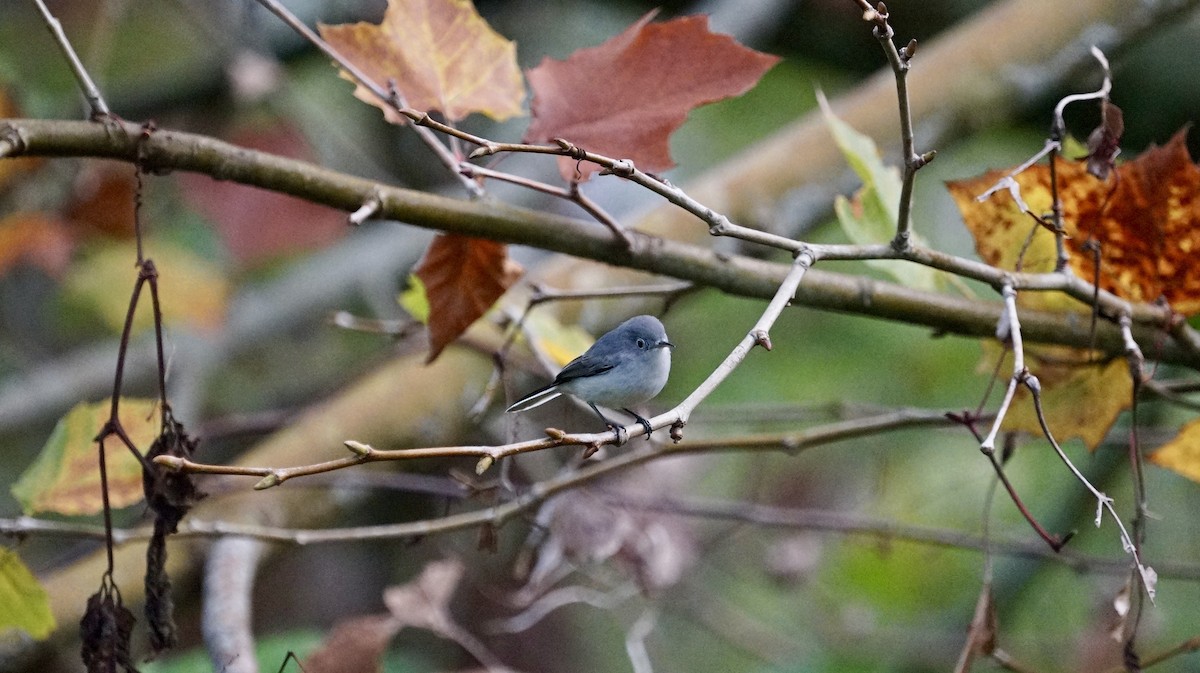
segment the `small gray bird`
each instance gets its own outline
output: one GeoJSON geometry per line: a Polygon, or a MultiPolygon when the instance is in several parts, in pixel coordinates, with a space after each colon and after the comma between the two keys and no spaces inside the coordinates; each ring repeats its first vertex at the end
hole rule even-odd
{"type": "Polygon", "coordinates": [[[566,392],[586,402],[610,429],[625,429],[607,420],[596,404],[621,409],[635,418],[645,429],[648,438],[652,431],[650,422],[627,407],[653,399],[663,388],[668,378],[673,345],[668,339],[662,323],[651,315],[641,315],[629,319],[601,337],[582,355],[573,360],[562,369],[551,384],[530,393],[509,407],[506,412],[524,411],[541,405],[566,392]]]}

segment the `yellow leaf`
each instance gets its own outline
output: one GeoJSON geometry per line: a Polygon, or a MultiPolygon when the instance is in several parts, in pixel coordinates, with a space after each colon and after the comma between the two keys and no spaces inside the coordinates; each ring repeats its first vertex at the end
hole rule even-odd
{"type": "MultiPolygon", "coordinates": [[[[1132,384],[1126,361],[1119,358],[1097,363],[1088,362],[1086,351],[1060,347],[1027,347],[1025,351],[1026,365],[1041,383],[1041,398],[1047,423],[1057,442],[1061,443],[1079,437],[1090,450],[1094,450],[1105,437],[1121,412],[1131,405],[1132,384]]],[[[1020,431],[1039,436],[1043,434],[1030,394],[1022,385],[1002,424],[1004,431],[1020,431]]],[[[1000,348],[998,344],[985,342],[983,367],[991,372],[1000,348]]],[[[1005,385],[1011,372],[1011,354],[1000,371],[1005,385]]]]}
{"type": "MultiPolygon", "coordinates": [[[[363,22],[340,25],[318,25],[321,36],[378,85],[386,89],[391,81],[409,106],[423,111],[437,110],[450,120],[459,120],[476,111],[500,121],[522,114],[525,87],[516,59],[515,44],[496,33],[477,12],[470,0],[389,0],[382,22],[378,25],[363,22]]],[[[380,108],[391,123],[408,121],[360,84],[355,89],[356,98],[380,108]]],[[[354,81],[347,73],[341,72],[344,78],[354,81]]]]}
{"type": "Polygon", "coordinates": [[[1149,460],[1156,465],[1173,471],[1193,481],[1200,482],[1200,418],[1186,424],[1176,436],[1149,456],[1149,460]]]}
{"type": "MultiPolygon", "coordinates": [[[[200,330],[214,330],[223,324],[230,288],[224,274],[216,265],[177,245],[166,241],[152,241],[146,244],[147,254],[154,260],[159,276],[158,282],[160,303],[165,323],[200,330]]],[[[135,249],[133,242],[100,244],[70,269],[65,285],[66,295],[71,302],[91,309],[116,333],[122,329],[137,274],[135,249]]],[[[135,332],[153,327],[153,316],[149,285],[142,289],[134,325],[135,332]]]]}
{"type": "Polygon", "coordinates": [[[429,324],[430,307],[424,284],[420,277],[414,274],[410,274],[407,280],[406,287],[398,297],[398,304],[411,316],[416,320],[424,324],[429,324]]]}
{"type": "Polygon", "coordinates": [[[56,625],[50,609],[48,596],[46,592],[15,552],[0,547],[0,635],[12,628],[23,630],[36,640],[43,640],[48,637],[56,625]]]}
{"type": "Polygon", "coordinates": [[[564,325],[548,313],[535,311],[525,319],[526,333],[531,337],[531,348],[561,368],[585,351],[594,343],[594,337],[578,325],[564,325]]]}
{"type": "MultiPolygon", "coordinates": [[[[12,487],[13,496],[20,502],[25,513],[52,512],[68,515],[89,515],[103,510],[98,461],[98,448],[94,440],[110,415],[111,401],[93,403],[81,402],[60,419],[37,459],[12,487]]],[[[110,504],[116,509],[142,501],[143,496],[141,464],[116,436],[110,436],[105,442],[110,504]]],[[[143,455],[160,432],[160,417],[155,399],[121,398],[119,420],[131,440],[143,455]]]]}

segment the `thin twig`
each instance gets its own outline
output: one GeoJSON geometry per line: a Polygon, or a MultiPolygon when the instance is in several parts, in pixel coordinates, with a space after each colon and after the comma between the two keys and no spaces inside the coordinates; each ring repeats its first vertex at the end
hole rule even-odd
{"type": "Polygon", "coordinates": [[[623,243],[626,249],[632,249],[633,242],[624,228],[610,215],[597,204],[579,191],[577,183],[573,182],[569,188],[552,185],[543,182],[464,162],[460,167],[460,171],[472,177],[481,177],[499,180],[520,186],[566,200],[576,204],[600,223],[609,228],[623,243]]]}
{"type": "Polygon", "coordinates": [[[66,58],[81,90],[87,100],[91,110],[90,119],[95,120],[111,116],[111,111],[93,80],[75,51],[65,33],[59,20],[51,14],[43,0],[34,0],[37,7],[51,34],[66,58]]]}
{"type": "Polygon", "coordinates": [[[1153,603],[1157,588],[1157,572],[1143,563],[1138,548],[1114,508],[1112,498],[1095,488],[1073,464],[1054,438],[1046,421],[1041,399],[1041,389],[1037,379],[1031,375],[1026,377],[1025,384],[1031,393],[1039,423],[1045,436],[1060,459],[1068,468],[1079,482],[1091,493],[1098,503],[1095,524],[1098,528],[1101,524],[1103,511],[1108,510],[1117,526],[1124,551],[1130,554],[1136,566],[1141,584],[1149,600],[1153,603]]]}
{"type": "Polygon", "coordinates": [[[1053,549],[1057,551],[1069,540],[1070,536],[1062,537],[1052,534],[1042,526],[1027,507],[1009,480],[995,452],[995,440],[1014,397],[1018,386],[1030,376],[1024,362],[1024,353],[1020,323],[1016,303],[1016,291],[1009,285],[1005,285],[1002,292],[1005,302],[1006,312],[997,330],[997,336],[1003,341],[1011,341],[1014,361],[1013,371],[1000,406],[997,411],[990,432],[980,444],[980,450],[989,460],[996,474],[1021,514],[1042,539],[1053,549]]]}
{"type": "MultiPolygon", "coordinates": [[[[363,71],[342,55],[316,33],[307,27],[302,21],[276,0],[259,0],[260,4],[279,18],[301,36],[333,60],[360,85],[367,89],[381,101],[393,107],[395,111],[415,122],[428,118],[428,114],[420,113],[407,107],[399,93],[394,87],[386,88],[373,80],[363,71]]],[[[482,188],[475,182],[462,174],[459,170],[460,161],[450,149],[446,147],[426,125],[414,123],[413,128],[420,138],[459,181],[464,188],[475,197],[484,195],[482,188]]]]}
{"type": "Polygon", "coordinates": [[[774,296],[752,329],[708,377],[668,414],[672,419],[672,424],[679,428],[686,424],[692,411],[730,374],[737,368],[755,346],[761,346],[769,351],[773,347],[768,333],[783,310],[793,299],[800,284],[807,271],[817,259],[807,248],[796,256],[789,274],[780,285],[774,296]]]}

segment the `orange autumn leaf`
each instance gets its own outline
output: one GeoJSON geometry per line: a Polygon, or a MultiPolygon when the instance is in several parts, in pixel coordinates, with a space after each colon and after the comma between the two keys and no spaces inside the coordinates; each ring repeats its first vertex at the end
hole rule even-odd
{"type": "MultiPolygon", "coordinates": [[[[1051,346],[1036,346],[1025,344],[1026,363],[1041,385],[1041,400],[1047,424],[1056,441],[1062,443],[1074,438],[1080,438],[1089,450],[1094,450],[1107,435],[1121,413],[1130,407],[1132,399],[1132,383],[1127,362],[1122,357],[1098,362],[1089,361],[1085,350],[1051,346]]],[[[1004,431],[1024,432],[1034,436],[1043,434],[1029,391],[1022,385],[1001,426],[1004,431]]],[[[991,372],[1000,350],[999,344],[986,341],[980,368],[991,372]]],[[[1002,371],[1009,372],[1012,365],[1004,364],[1002,371]]],[[[1006,363],[1011,363],[1011,356],[1006,356],[1006,363]]]]}
{"type": "MultiPolygon", "coordinates": [[[[533,94],[531,112],[533,119],[525,137],[528,142],[544,142],[561,137],[582,148],[616,158],[632,160],[639,169],[652,172],[665,170],[675,165],[669,154],[668,136],[684,122],[689,112],[696,107],[745,93],[780,59],[742,46],[729,36],[709,32],[707,16],[689,16],[661,23],[650,23],[656,12],[651,12],[620,34],[595,47],[578,50],[563,62],[547,58],[527,74],[533,94]]],[[[576,171],[576,161],[563,157],[559,165],[565,179],[571,180],[576,171]]],[[[584,177],[597,167],[578,166],[584,177]]]]}
{"type": "MultiPolygon", "coordinates": [[[[479,15],[470,0],[389,0],[382,22],[318,26],[322,37],[378,85],[386,89],[392,82],[409,107],[424,111],[437,110],[450,120],[460,120],[474,111],[502,121],[521,114],[525,91],[515,53],[515,44],[496,33],[479,15]]],[[[391,123],[402,124],[408,120],[361,85],[356,85],[355,97],[380,108],[391,123]]],[[[341,77],[354,81],[346,72],[341,77]]]]}
{"type": "Polygon", "coordinates": [[[1150,461],[1159,466],[1173,471],[1196,482],[1200,482],[1200,419],[1188,422],[1174,438],[1159,448],[1148,457],[1150,461]]]}
{"type": "Polygon", "coordinates": [[[447,345],[456,339],[477,319],[483,315],[507,289],[518,280],[523,271],[517,263],[508,258],[505,244],[453,234],[440,234],[434,239],[414,273],[424,285],[430,309],[428,324],[430,343],[429,363],[433,361],[447,345]]]}
{"type": "MultiPolygon", "coordinates": [[[[1084,247],[1093,239],[1100,244],[1099,286],[1134,302],[1153,302],[1163,297],[1176,312],[1188,315],[1200,312],[1200,244],[1200,171],[1187,152],[1186,130],[1178,132],[1164,147],[1153,146],[1134,159],[1119,166],[1106,182],[1088,174],[1086,161],[1060,161],[1056,164],[1070,267],[1077,276],[1092,281],[1095,271],[1092,253],[1084,247]]],[[[1023,271],[1052,271],[1055,258],[1054,235],[1020,211],[1007,192],[1000,191],[981,204],[975,200],[1010,170],[997,170],[972,179],[948,183],[949,189],[976,241],[976,248],[983,261],[1003,269],[1015,269],[1021,246],[1034,229],[1033,239],[1023,258],[1023,271]]],[[[1049,166],[1037,165],[1015,176],[1022,197],[1034,213],[1043,214],[1051,209],[1049,166]]]]}
{"type": "Polygon", "coordinates": [[[0,219],[0,276],[22,262],[41,269],[50,276],[59,276],[67,269],[75,243],[73,235],[64,223],[50,214],[37,212],[17,212],[0,219]]]}

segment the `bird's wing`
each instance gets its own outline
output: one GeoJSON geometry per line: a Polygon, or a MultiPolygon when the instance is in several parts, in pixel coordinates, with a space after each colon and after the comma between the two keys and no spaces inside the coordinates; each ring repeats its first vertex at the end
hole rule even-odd
{"type": "Polygon", "coordinates": [[[586,353],[566,364],[556,377],[554,383],[559,384],[574,379],[596,375],[612,369],[616,364],[610,363],[600,363],[586,353]]]}

